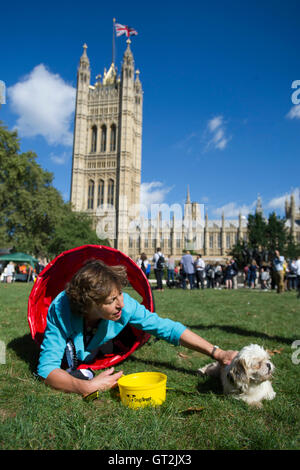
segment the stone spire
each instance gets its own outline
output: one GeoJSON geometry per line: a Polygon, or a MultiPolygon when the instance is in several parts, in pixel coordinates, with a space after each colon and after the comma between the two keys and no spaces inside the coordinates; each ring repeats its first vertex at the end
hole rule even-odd
{"type": "Polygon", "coordinates": [[[110,85],[115,83],[117,78],[117,74],[116,69],[114,63],[112,63],[108,71],[104,70],[103,83],[103,85],[110,85]]]}
{"type": "Polygon", "coordinates": [[[127,47],[124,53],[123,60],[123,66],[127,66],[132,65],[130,66],[134,67],[134,60],[132,52],[130,46],[131,42],[130,39],[127,39],[127,47]]]}
{"type": "Polygon", "coordinates": [[[88,88],[90,84],[90,63],[86,52],[87,46],[85,43],[83,46],[83,53],[80,59],[78,71],[77,77],[78,75],[78,87],[85,88],[89,89],[88,88]]]}
{"type": "Polygon", "coordinates": [[[140,79],[140,71],[138,70],[136,70],[135,88],[135,90],[137,93],[141,93],[142,91],[142,85],[140,79]]]}
{"type": "Polygon", "coordinates": [[[286,197],[285,202],[285,217],[287,220],[290,216],[290,209],[287,195],[286,197]]]}
{"type": "Polygon", "coordinates": [[[295,213],[295,198],[293,193],[292,192],[290,200],[291,202],[291,215],[292,217],[293,213],[295,213]]]}
{"type": "Polygon", "coordinates": [[[187,191],[186,204],[191,203],[190,195],[189,184],[187,187],[187,191]]]}
{"type": "Polygon", "coordinates": [[[256,214],[261,214],[261,215],[263,214],[262,203],[261,199],[260,194],[258,194],[256,208],[256,214]]]}
{"type": "Polygon", "coordinates": [[[90,63],[89,61],[89,58],[88,58],[86,50],[88,46],[87,46],[86,42],[83,46],[83,53],[80,59],[80,67],[82,67],[85,63],[88,67],[90,63]]]}

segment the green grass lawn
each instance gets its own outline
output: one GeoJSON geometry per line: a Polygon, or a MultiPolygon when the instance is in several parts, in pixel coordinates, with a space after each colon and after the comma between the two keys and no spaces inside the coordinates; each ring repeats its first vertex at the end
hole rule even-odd
{"type": "MultiPolygon", "coordinates": [[[[206,356],[153,338],[115,369],[128,373],[146,371],[160,371],[168,376],[167,386],[177,390],[167,392],[167,399],[161,407],[133,410],[123,406],[116,390],[104,392],[99,400],[89,403],[84,402],[80,396],[58,392],[47,387],[33,376],[38,360],[38,350],[31,338],[27,321],[27,300],[32,285],[17,283],[12,285],[0,284],[0,340],[6,345],[6,364],[0,364],[0,449],[75,449],[131,450],[256,449],[299,449],[299,425],[300,421],[299,402],[299,378],[300,366],[292,363],[292,342],[300,338],[300,302],[295,293],[286,293],[279,295],[274,292],[266,292],[245,290],[231,291],[206,290],[198,291],[167,290],[155,293],[156,310],[159,314],[182,322],[195,332],[225,349],[238,349],[250,343],[257,343],[274,352],[272,357],[276,370],[273,386],[278,395],[272,402],[264,402],[263,409],[254,409],[239,401],[223,396],[219,383],[212,379],[199,378],[196,373],[197,369],[211,360],[206,356]]],[[[134,291],[128,289],[129,293],[136,297],[134,291]]]]}

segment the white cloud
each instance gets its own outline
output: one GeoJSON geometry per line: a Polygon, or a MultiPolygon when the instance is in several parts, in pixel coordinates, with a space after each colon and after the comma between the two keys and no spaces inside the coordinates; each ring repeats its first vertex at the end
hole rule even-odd
{"type": "Polygon", "coordinates": [[[284,211],[285,207],[285,202],[287,198],[290,203],[290,197],[292,193],[294,196],[295,203],[296,207],[299,207],[300,203],[300,189],[298,188],[297,188],[289,193],[285,193],[285,194],[271,199],[267,205],[267,208],[274,210],[279,210],[284,211]]]}
{"type": "Polygon", "coordinates": [[[284,210],[285,202],[287,195],[286,193],[286,195],[273,198],[267,205],[267,208],[275,210],[277,209],[284,210]]]}
{"type": "Polygon", "coordinates": [[[165,196],[169,193],[172,188],[168,187],[164,187],[163,183],[156,181],[158,182],[143,183],[141,184],[140,197],[141,204],[145,206],[150,209],[152,204],[161,204],[164,202],[165,196]]]}
{"type": "MultiPolygon", "coordinates": [[[[249,213],[254,213],[256,208],[257,200],[256,200],[249,204],[236,205],[238,204],[234,202],[230,202],[220,207],[213,210],[213,214],[220,218],[224,212],[225,218],[237,218],[240,214],[247,217],[249,213]]],[[[287,198],[290,203],[290,197],[293,193],[295,202],[296,208],[300,206],[300,188],[296,188],[290,192],[273,198],[267,202],[262,204],[263,210],[269,211],[274,211],[277,213],[284,213],[285,207],[285,202],[287,198]]]]}
{"type": "Polygon", "coordinates": [[[182,139],[174,144],[174,148],[181,150],[183,149],[188,156],[192,153],[199,152],[199,146],[204,146],[203,153],[204,153],[212,149],[224,150],[232,137],[227,134],[226,123],[223,116],[219,115],[214,117],[207,122],[204,131],[200,132],[192,132],[187,135],[182,139]]]}
{"type": "Polygon", "coordinates": [[[287,115],[288,118],[291,119],[300,119],[300,104],[292,107],[287,115]]]}
{"type": "Polygon", "coordinates": [[[76,89],[67,83],[57,74],[53,74],[46,68],[44,64],[40,64],[19,82],[9,88],[8,92],[11,108],[18,116],[16,127],[21,135],[26,137],[43,136],[50,145],[63,144],[61,145],[71,146],[73,141],[72,133],[70,129],[73,114],[75,107],[75,103],[76,89]]]}
{"type": "Polygon", "coordinates": [[[257,200],[256,202],[255,200],[252,204],[248,205],[244,204],[240,206],[233,202],[228,203],[221,207],[213,210],[213,212],[216,216],[221,217],[224,212],[225,219],[226,218],[236,218],[241,214],[242,216],[246,216],[251,212],[252,212],[256,205],[257,200]]]}
{"type": "Polygon", "coordinates": [[[57,155],[53,153],[50,153],[50,160],[59,165],[63,165],[68,161],[69,157],[69,156],[67,152],[63,152],[61,155],[57,155]]]}
{"type": "Polygon", "coordinates": [[[222,125],[223,118],[222,116],[218,116],[216,117],[211,119],[208,123],[208,127],[211,132],[213,132],[222,125]]]}
{"type": "Polygon", "coordinates": [[[208,121],[206,132],[206,136],[208,136],[208,140],[205,151],[211,148],[222,150],[226,147],[228,143],[231,139],[231,137],[226,135],[226,129],[224,119],[222,115],[215,117],[208,121]]]}

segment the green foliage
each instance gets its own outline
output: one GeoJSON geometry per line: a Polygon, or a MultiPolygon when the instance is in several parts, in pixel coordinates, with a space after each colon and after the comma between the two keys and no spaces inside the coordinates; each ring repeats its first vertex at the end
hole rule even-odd
{"type": "Polygon", "coordinates": [[[246,255],[245,255],[247,247],[246,242],[243,240],[239,240],[239,238],[237,242],[232,248],[230,254],[234,259],[238,265],[239,269],[243,267],[245,263],[245,259],[246,255]]]}
{"type": "Polygon", "coordinates": [[[258,249],[261,246],[265,246],[267,237],[267,223],[263,217],[261,213],[256,213],[253,215],[249,213],[248,220],[248,236],[249,246],[254,249],[258,249]]]}
{"type": "Polygon", "coordinates": [[[101,240],[97,237],[96,232],[92,230],[92,222],[90,217],[83,213],[77,213],[71,211],[70,205],[66,204],[64,208],[64,216],[57,222],[53,236],[49,244],[48,250],[53,256],[63,251],[86,244],[109,245],[108,240],[101,240]]]}
{"type": "Polygon", "coordinates": [[[247,242],[239,240],[232,248],[230,253],[237,261],[240,267],[247,263],[251,262],[251,257],[256,258],[258,254],[267,253],[269,262],[273,258],[275,250],[279,250],[281,254],[285,255],[287,259],[295,258],[300,255],[300,245],[296,243],[285,225],[285,219],[279,217],[273,212],[269,214],[268,219],[264,218],[260,212],[253,214],[249,214],[248,219],[248,234],[247,232],[248,238],[247,242]]]}
{"type": "Polygon", "coordinates": [[[284,255],[285,255],[287,259],[297,259],[300,255],[300,244],[297,244],[294,240],[293,236],[289,233],[287,237],[287,243],[285,246],[284,251],[284,255]]]}
{"type": "Polygon", "coordinates": [[[32,152],[20,153],[20,147],[17,133],[9,131],[4,126],[0,125],[0,246],[5,247],[13,247],[15,251],[23,251],[38,256],[52,257],[67,249],[86,244],[107,244],[106,242],[100,241],[92,227],[90,218],[82,214],[72,212],[70,204],[65,203],[61,195],[52,185],[53,175],[41,168],[37,161],[37,156],[32,152]]]}
{"type": "Polygon", "coordinates": [[[283,253],[284,248],[287,243],[288,232],[285,226],[285,219],[279,217],[273,212],[269,214],[267,227],[266,232],[267,249],[272,253],[274,253],[276,249],[283,253]]]}

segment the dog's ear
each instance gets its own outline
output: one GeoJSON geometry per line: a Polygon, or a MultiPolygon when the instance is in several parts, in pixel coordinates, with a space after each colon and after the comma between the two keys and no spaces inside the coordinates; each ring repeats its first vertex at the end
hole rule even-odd
{"type": "Polygon", "coordinates": [[[243,392],[244,392],[248,389],[249,383],[249,378],[247,372],[246,364],[244,360],[245,359],[237,359],[234,364],[233,366],[228,373],[229,379],[232,382],[243,392]]]}

